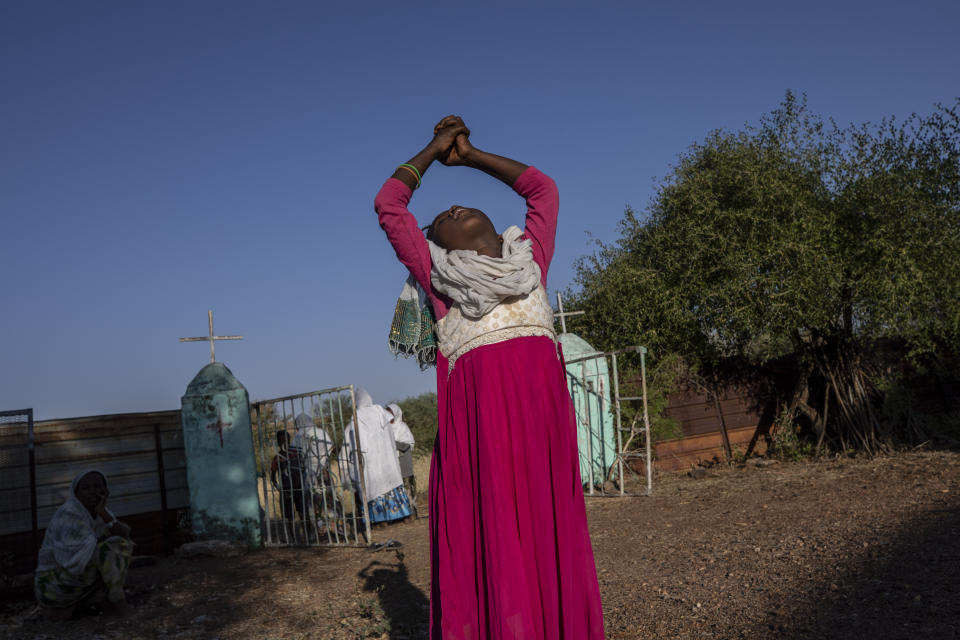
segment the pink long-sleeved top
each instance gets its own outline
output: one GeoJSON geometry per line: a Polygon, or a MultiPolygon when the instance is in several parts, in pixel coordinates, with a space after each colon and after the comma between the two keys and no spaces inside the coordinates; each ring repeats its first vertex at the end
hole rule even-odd
{"type": "MultiPolygon", "coordinates": [[[[405,265],[430,298],[437,319],[444,317],[452,304],[452,300],[432,287],[430,275],[432,264],[429,248],[423,232],[414,216],[407,208],[413,191],[399,179],[389,178],[375,197],[375,207],[381,228],[383,228],[401,263],[405,265]]],[[[526,200],[527,208],[523,237],[532,240],[533,257],[541,270],[541,284],[546,287],[547,272],[554,250],[559,203],[558,191],[554,181],[534,167],[528,167],[517,179],[513,186],[514,191],[526,200]]]]}

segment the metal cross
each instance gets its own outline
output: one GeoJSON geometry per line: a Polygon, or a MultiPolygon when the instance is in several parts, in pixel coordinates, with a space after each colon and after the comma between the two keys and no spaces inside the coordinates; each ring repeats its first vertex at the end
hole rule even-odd
{"type": "Polygon", "coordinates": [[[209,341],[210,345],[210,359],[211,363],[215,362],[214,351],[214,340],[239,340],[243,339],[243,336],[215,336],[213,330],[213,325],[212,310],[208,310],[208,318],[209,334],[205,337],[194,337],[180,338],[179,342],[209,341]]]}
{"type": "Polygon", "coordinates": [[[560,292],[557,292],[557,299],[559,312],[554,314],[555,318],[559,317],[562,329],[562,333],[567,334],[566,321],[566,317],[585,314],[585,311],[564,312],[562,300],[560,292]]]}

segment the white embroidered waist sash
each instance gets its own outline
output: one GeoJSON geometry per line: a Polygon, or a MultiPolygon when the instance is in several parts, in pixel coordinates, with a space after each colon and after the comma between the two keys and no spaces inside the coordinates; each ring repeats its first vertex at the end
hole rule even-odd
{"type": "Polygon", "coordinates": [[[539,285],[531,293],[506,299],[485,315],[478,319],[470,319],[463,316],[456,303],[436,325],[440,352],[448,359],[448,373],[452,371],[458,358],[475,348],[519,337],[546,336],[556,341],[552,308],[543,285],[539,285]]]}

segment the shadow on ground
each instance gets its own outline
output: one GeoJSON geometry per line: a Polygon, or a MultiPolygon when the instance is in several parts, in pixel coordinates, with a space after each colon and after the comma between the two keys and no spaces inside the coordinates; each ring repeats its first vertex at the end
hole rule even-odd
{"type": "Polygon", "coordinates": [[[819,593],[800,595],[790,618],[799,622],[794,625],[775,614],[771,614],[761,635],[778,630],[778,637],[787,640],[842,640],[859,639],[882,640],[932,640],[960,638],[960,506],[926,509],[888,545],[878,548],[865,548],[861,557],[851,563],[840,577],[824,583],[819,593]]]}
{"type": "Polygon", "coordinates": [[[429,601],[424,592],[410,581],[402,552],[395,549],[395,562],[385,563],[378,560],[372,561],[357,574],[363,581],[363,589],[368,592],[376,593],[386,626],[382,631],[389,632],[391,638],[398,637],[416,639],[428,637],[428,619],[429,601]]]}
{"type": "Polygon", "coordinates": [[[95,637],[135,639],[169,635],[186,638],[230,637],[234,625],[245,620],[267,616],[283,622],[274,626],[282,638],[292,630],[315,628],[319,617],[312,608],[290,597],[287,590],[278,598],[277,587],[298,579],[307,586],[296,590],[302,592],[321,592],[330,576],[305,572],[328,556],[329,548],[289,548],[270,552],[258,551],[241,558],[202,557],[186,559],[170,557],[131,572],[126,588],[128,602],[132,609],[132,616],[124,619],[82,612],[69,622],[50,621],[38,613],[31,592],[23,591],[1,605],[0,612],[15,616],[5,621],[20,623],[5,629],[0,624],[0,639],[9,631],[14,637],[46,640],[95,637]]]}

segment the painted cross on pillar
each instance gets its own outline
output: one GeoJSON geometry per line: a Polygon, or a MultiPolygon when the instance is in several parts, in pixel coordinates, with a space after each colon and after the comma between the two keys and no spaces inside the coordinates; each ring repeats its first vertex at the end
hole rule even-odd
{"type": "Polygon", "coordinates": [[[217,431],[219,435],[221,449],[224,445],[223,436],[223,429],[227,428],[232,426],[232,423],[225,423],[222,421],[222,417],[218,415],[217,420],[218,421],[208,424],[206,428],[211,431],[217,431]]]}

